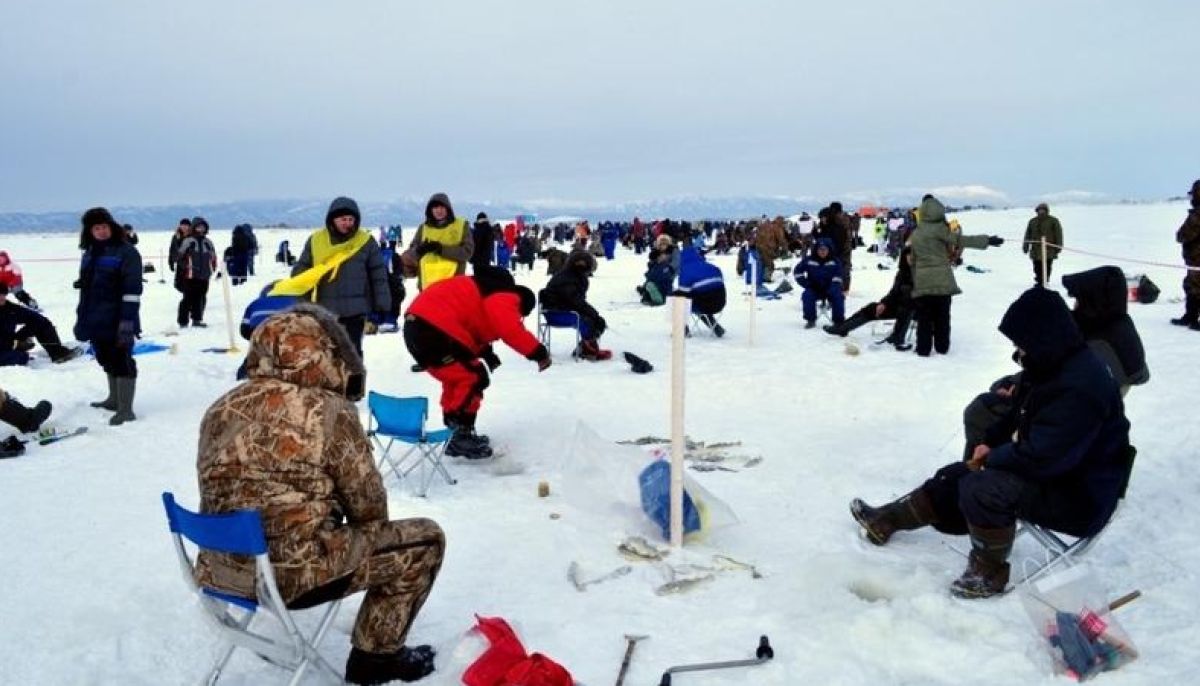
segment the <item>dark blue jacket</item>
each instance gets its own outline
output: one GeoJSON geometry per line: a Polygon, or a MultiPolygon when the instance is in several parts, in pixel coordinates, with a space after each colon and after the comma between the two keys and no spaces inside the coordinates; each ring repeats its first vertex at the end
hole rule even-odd
{"type": "Polygon", "coordinates": [[[1077,300],[1072,314],[1078,326],[1092,348],[1109,367],[1120,386],[1145,384],[1150,378],[1142,342],[1134,324],[1127,312],[1128,300],[1126,278],[1120,267],[1110,265],[1063,276],[1062,281],[1068,294],[1077,300]]]}
{"type": "Polygon", "coordinates": [[[249,340],[257,326],[274,314],[288,310],[300,299],[296,296],[272,296],[268,294],[276,283],[272,282],[261,291],[260,296],[248,304],[244,312],[239,331],[242,337],[249,340]]]}
{"type": "Polygon", "coordinates": [[[1131,469],[1128,438],[1129,426],[1116,382],[1103,362],[1088,348],[1061,296],[1039,287],[1027,291],[1006,311],[999,330],[1024,352],[1022,382],[1008,424],[1016,433],[1016,439],[994,447],[987,459],[985,468],[1007,470],[1043,487],[1043,496],[1055,500],[1069,526],[1059,528],[1071,535],[1092,535],[1104,527],[1121,497],[1131,469]]]}
{"type": "Polygon", "coordinates": [[[80,271],[80,297],[76,312],[75,339],[82,341],[111,341],[116,339],[119,321],[133,321],[136,331],[140,332],[140,298],[143,291],[141,256],[135,247],[116,239],[90,245],[83,256],[80,271]]]}
{"type": "Polygon", "coordinates": [[[842,271],[840,263],[834,256],[832,242],[825,238],[820,238],[814,246],[810,254],[805,256],[794,269],[793,275],[798,284],[823,297],[828,297],[840,295],[842,286],[842,271]],[[822,261],[817,255],[817,248],[823,246],[828,249],[828,257],[822,261]]]}

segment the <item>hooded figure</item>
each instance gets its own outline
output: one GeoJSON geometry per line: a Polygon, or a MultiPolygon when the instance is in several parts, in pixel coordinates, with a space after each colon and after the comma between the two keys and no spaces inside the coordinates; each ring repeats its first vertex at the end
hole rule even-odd
{"type": "Polygon", "coordinates": [[[418,227],[407,251],[418,264],[418,289],[422,290],[436,282],[465,273],[467,264],[474,252],[474,244],[471,231],[464,220],[456,217],[448,196],[444,193],[436,193],[430,197],[425,210],[425,222],[418,227]]]}
{"type": "MultiPolygon", "coordinates": [[[[386,495],[370,444],[353,403],[363,395],[365,369],[345,330],[325,308],[301,303],[288,311],[273,315],[254,330],[246,363],[249,378],[217,400],[207,411],[201,424],[197,462],[201,512],[211,514],[250,508],[261,512],[270,556],[281,595],[291,607],[305,607],[366,590],[352,634],[352,650],[345,670],[350,683],[374,683],[426,674],[433,669],[431,648],[404,648],[405,638],[439,571],[444,551],[444,534],[435,522],[424,518],[389,521],[386,495]]],[[[254,598],[254,560],[243,556],[200,552],[196,572],[198,584],[238,596],[254,598]]]]}
{"type": "Polygon", "coordinates": [[[91,342],[96,360],[104,370],[108,379],[108,397],[89,405],[114,412],[109,425],[117,425],[136,419],[132,407],[136,387],[137,367],[131,352],[140,332],[140,299],[143,289],[141,256],[135,247],[126,243],[123,230],[106,208],[90,208],[81,218],[81,247],[83,251],[78,282],[80,293],[73,333],[77,340],[91,342]]]}
{"type": "Polygon", "coordinates": [[[1062,280],[1068,295],[1076,300],[1073,316],[1089,346],[1109,368],[1121,389],[1123,397],[1131,385],[1141,385],[1149,380],[1150,374],[1146,364],[1144,347],[1133,321],[1127,313],[1128,302],[1126,278],[1121,268],[1112,265],[1064,276],[1062,280]]]}
{"type": "Polygon", "coordinates": [[[182,297],[177,309],[177,323],[182,328],[187,327],[190,319],[191,325],[197,327],[207,327],[203,320],[211,277],[216,272],[217,262],[215,247],[208,237],[209,225],[204,218],[198,216],[191,220],[191,234],[178,245],[175,278],[175,288],[181,292],[182,297]]]}
{"type": "Polygon", "coordinates": [[[1063,244],[1063,231],[1060,221],[1055,217],[1049,214],[1049,209],[1047,203],[1039,203],[1035,209],[1035,216],[1029,220],[1022,244],[1022,249],[1032,260],[1036,284],[1043,284],[1042,257],[1043,253],[1042,244],[1043,238],[1046,242],[1045,254],[1046,262],[1045,274],[1047,278],[1052,270],[1053,262],[1057,257],[1063,244]]]}
{"type": "Polygon", "coordinates": [[[598,341],[607,328],[606,321],[586,299],[591,277],[597,266],[596,258],[587,251],[576,249],[570,253],[565,267],[553,276],[539,294],[543,315],[551,325],[558,324],[555,318],[555,312],[572,312],[578,315],[580,342],[574,356],[594,362],[611,358],[611,351],[600,349],[598,341]]]}
{"type": "Polygon", "coordinates": [[[877,508],[855,499],[850,508],[869,540],[882,546],[894,532],[931,525],[946,534],[969,534],[972,544],[966,571],[951,585],[952,594],[970,599],[1003,593],[1009,579],[1009,562],[1017,518],[1074,536],[1092,536],[1105,527],[1128,483],[1134,453],[1128,442],[1129,426],[1117,386],[1107,368],[1088,347],[1060,295],[1037,286],[1025,292],[1006,312],[998,329],[1017,346],[1017,358],[1024,369],[1011,411],[989,434],[988,442],[976,448],[970,460],[945,466],[919,488],[896,501],[877,508]]]}
{"type": "Polygon", "coordinates": [[[724,336],[725,329],[715,320],[715,315],[720,313],[726,305],[727,295],[722,273],[719,267],[706,261],[703,255],[695,247],[687,246],[680,251],[680,270],[677,292],[691,299],[691,310],[717,337],[724,336]]]}
{"type": "Polygon", "coordinates": [[[920,207],[918,224],[910,239],[913,258],[913,296],[917,319],[917,334],[916,353],[921,356],[929,356],[932,349],[943,355],[949,352],[950,343],[951,297],[961,293],[953,274],[953,257],[961,253],[963,248],[983,249],[1003,244],[1003,239],[997,236],[969,235],[951,231],[946,221],[944,206],[931,195],[925,197],[920,207]]]}
{"type": "Polygon", "coordinates": [[[488,437],[475,432],[475,422],[483,400],[483,391],[490,385],[489,370],[494,370],[501,364],[491,345],[499,340],[527,359],[537,363],[540,372],[550,366],[550,357],[545,347],[523,326],[523,319],[533,311],[536,301],[531,290],[515,283],[511,274],[502,268],[488,266],[471,276],[462,275],[439,281],[420,293],[405,312],[404,332],[405,344],[416,363],[442,384],[441,405],[445,425],[455,430],[446,448],[446,454],[474,459],[490,457],[492,453],[488,437]]]}
{"type": "Polygon", "coordinates": [[[370,232],[361,228],[361,215],[356,202],[347,196],[333,199],[326,216],[325,227],[310,235],[300,256],[292,268],[292,278],[277,283],[271,295],[305,295],[337,316],[361,357],[362,338],[366,317],[370,312],[385,318],[392,305],[386,265],[378,244],[370,232]]]}
{"type": "Polygon", "coordinates": [[[495,250],[494,227],[490,222],[487,214],[479,212],[471,231],[473,245],[470,261],[475,271],[488,266],[495,260],[495,250]]]}

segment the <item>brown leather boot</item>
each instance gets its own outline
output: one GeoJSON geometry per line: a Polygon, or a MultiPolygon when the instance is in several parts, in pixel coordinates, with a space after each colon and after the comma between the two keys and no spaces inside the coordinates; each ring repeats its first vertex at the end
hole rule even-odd
{"type": "Polygon", "coordinates": [[[951,584],[951,592],[954,596],[969,599],[990,597],[1003,594],[1008,584],[1010,573],[1010,566],[1007,560],[1011,552],[1015,536],[1015,526],[996,529],[987,529],[969,525],[969,531],[972,547],[968,560],[968,566],[961,576],[951,584]]]}
{"type": "Polygon", "coordinates": [[[884,545],[894,532],[901,530],[914,530],[934,523],[936,518],[929,495],[919,488],[892,502],[877,508],[870,506],[860,499],[851,500],[850,508],[852,515],[862,528],[869,541],[876,545],[884,545]]]}

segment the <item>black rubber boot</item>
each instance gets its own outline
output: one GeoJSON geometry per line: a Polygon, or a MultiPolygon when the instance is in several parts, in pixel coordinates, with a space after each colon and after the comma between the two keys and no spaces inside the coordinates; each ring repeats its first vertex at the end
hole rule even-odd
{"type": "Polygon", "coordinates": [[[1185,304],[1185,312],[1183,316],[1170,320],[1172,324],[1180,326],[1196,327],[1200,318],[1200,297],[1192,296],[1188,295],[1186,299],[1185,304]]]}
{"type": "Polygon", "coordinates": [[[116,386],[116,377],[111,374],[107,376],[108,388],[108,396],[105,400],[88,403],[91,407],[113,411],[117,411],[116,386]]]}
{"type": "Polygon", "coordinates": [[[27,408],[15,398],[11,396],[5,396],[0,407],[0,419],[24,433],[36,432],[49,416],[52,411],[52,405],[47,401],[40,401],[32,408],[27,408]]]}
{"type": "Polygon", "coordinates": [[[852,515],[862,528],[869,541],[876,545],[884,545],[896,531],[918,529],[936,522],[936,516],[928,494],[919,488],[892,502],[876,508],[868,505],[860,499],[854,499],[850,505],[852,515]]]}
{"type": "Polygon", "coordinates": [[[135,421],[136,417],[132,410],[136,387],[136,377],[115,377],[115,385],[117,405],[116,414],[108,420],[110,425],[117,426],[129,421],[135,421]]]}
{"type": "Polygon", "coordinates": [[[873,320],[871,315],[861,310],[839,324],[826,325],[823,329],[826,333],[844,337],[850,332],[859,327],[873,320]]]}
{"type": "Polygon", "coordinates": [[[422,645],[414,648],[404,647],[394,653],[370,653],[353,647],[347,660],[345,675],[346,682],[358,685],[372,685],[383,684],[396,680],[414,683],[435,671],[434,659],[437,653],[430,645],[422,645]]]}
{"type": "Polygon", "coordinates": [[[954,596],[968,599],[985,598],[1003,594],[1008,583],[1010,574],[1010,566],[1007,561],[1012,549],[1015,536],[1015,526],[996,529],[987,529],[968,525],[972,547],[968,560],[968,566],[961,576],[951,584],[951,592],[954,596]]]}

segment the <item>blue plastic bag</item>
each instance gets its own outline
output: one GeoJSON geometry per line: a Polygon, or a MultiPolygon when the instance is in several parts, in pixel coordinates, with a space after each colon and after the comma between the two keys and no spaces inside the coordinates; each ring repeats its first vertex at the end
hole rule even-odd
{"type": "MultiPolygon", "coordinates": [[[[664,539],[670,539],[670,464],[665,460],[660,459],[653,461],[638,476],[642,508],[648,517],[660,527],[664,539]]],[[[684,489],[683,498],[683,522],[685,534],[701,530],[701,519],[699,510],[690,495],[684,489]]]]}

